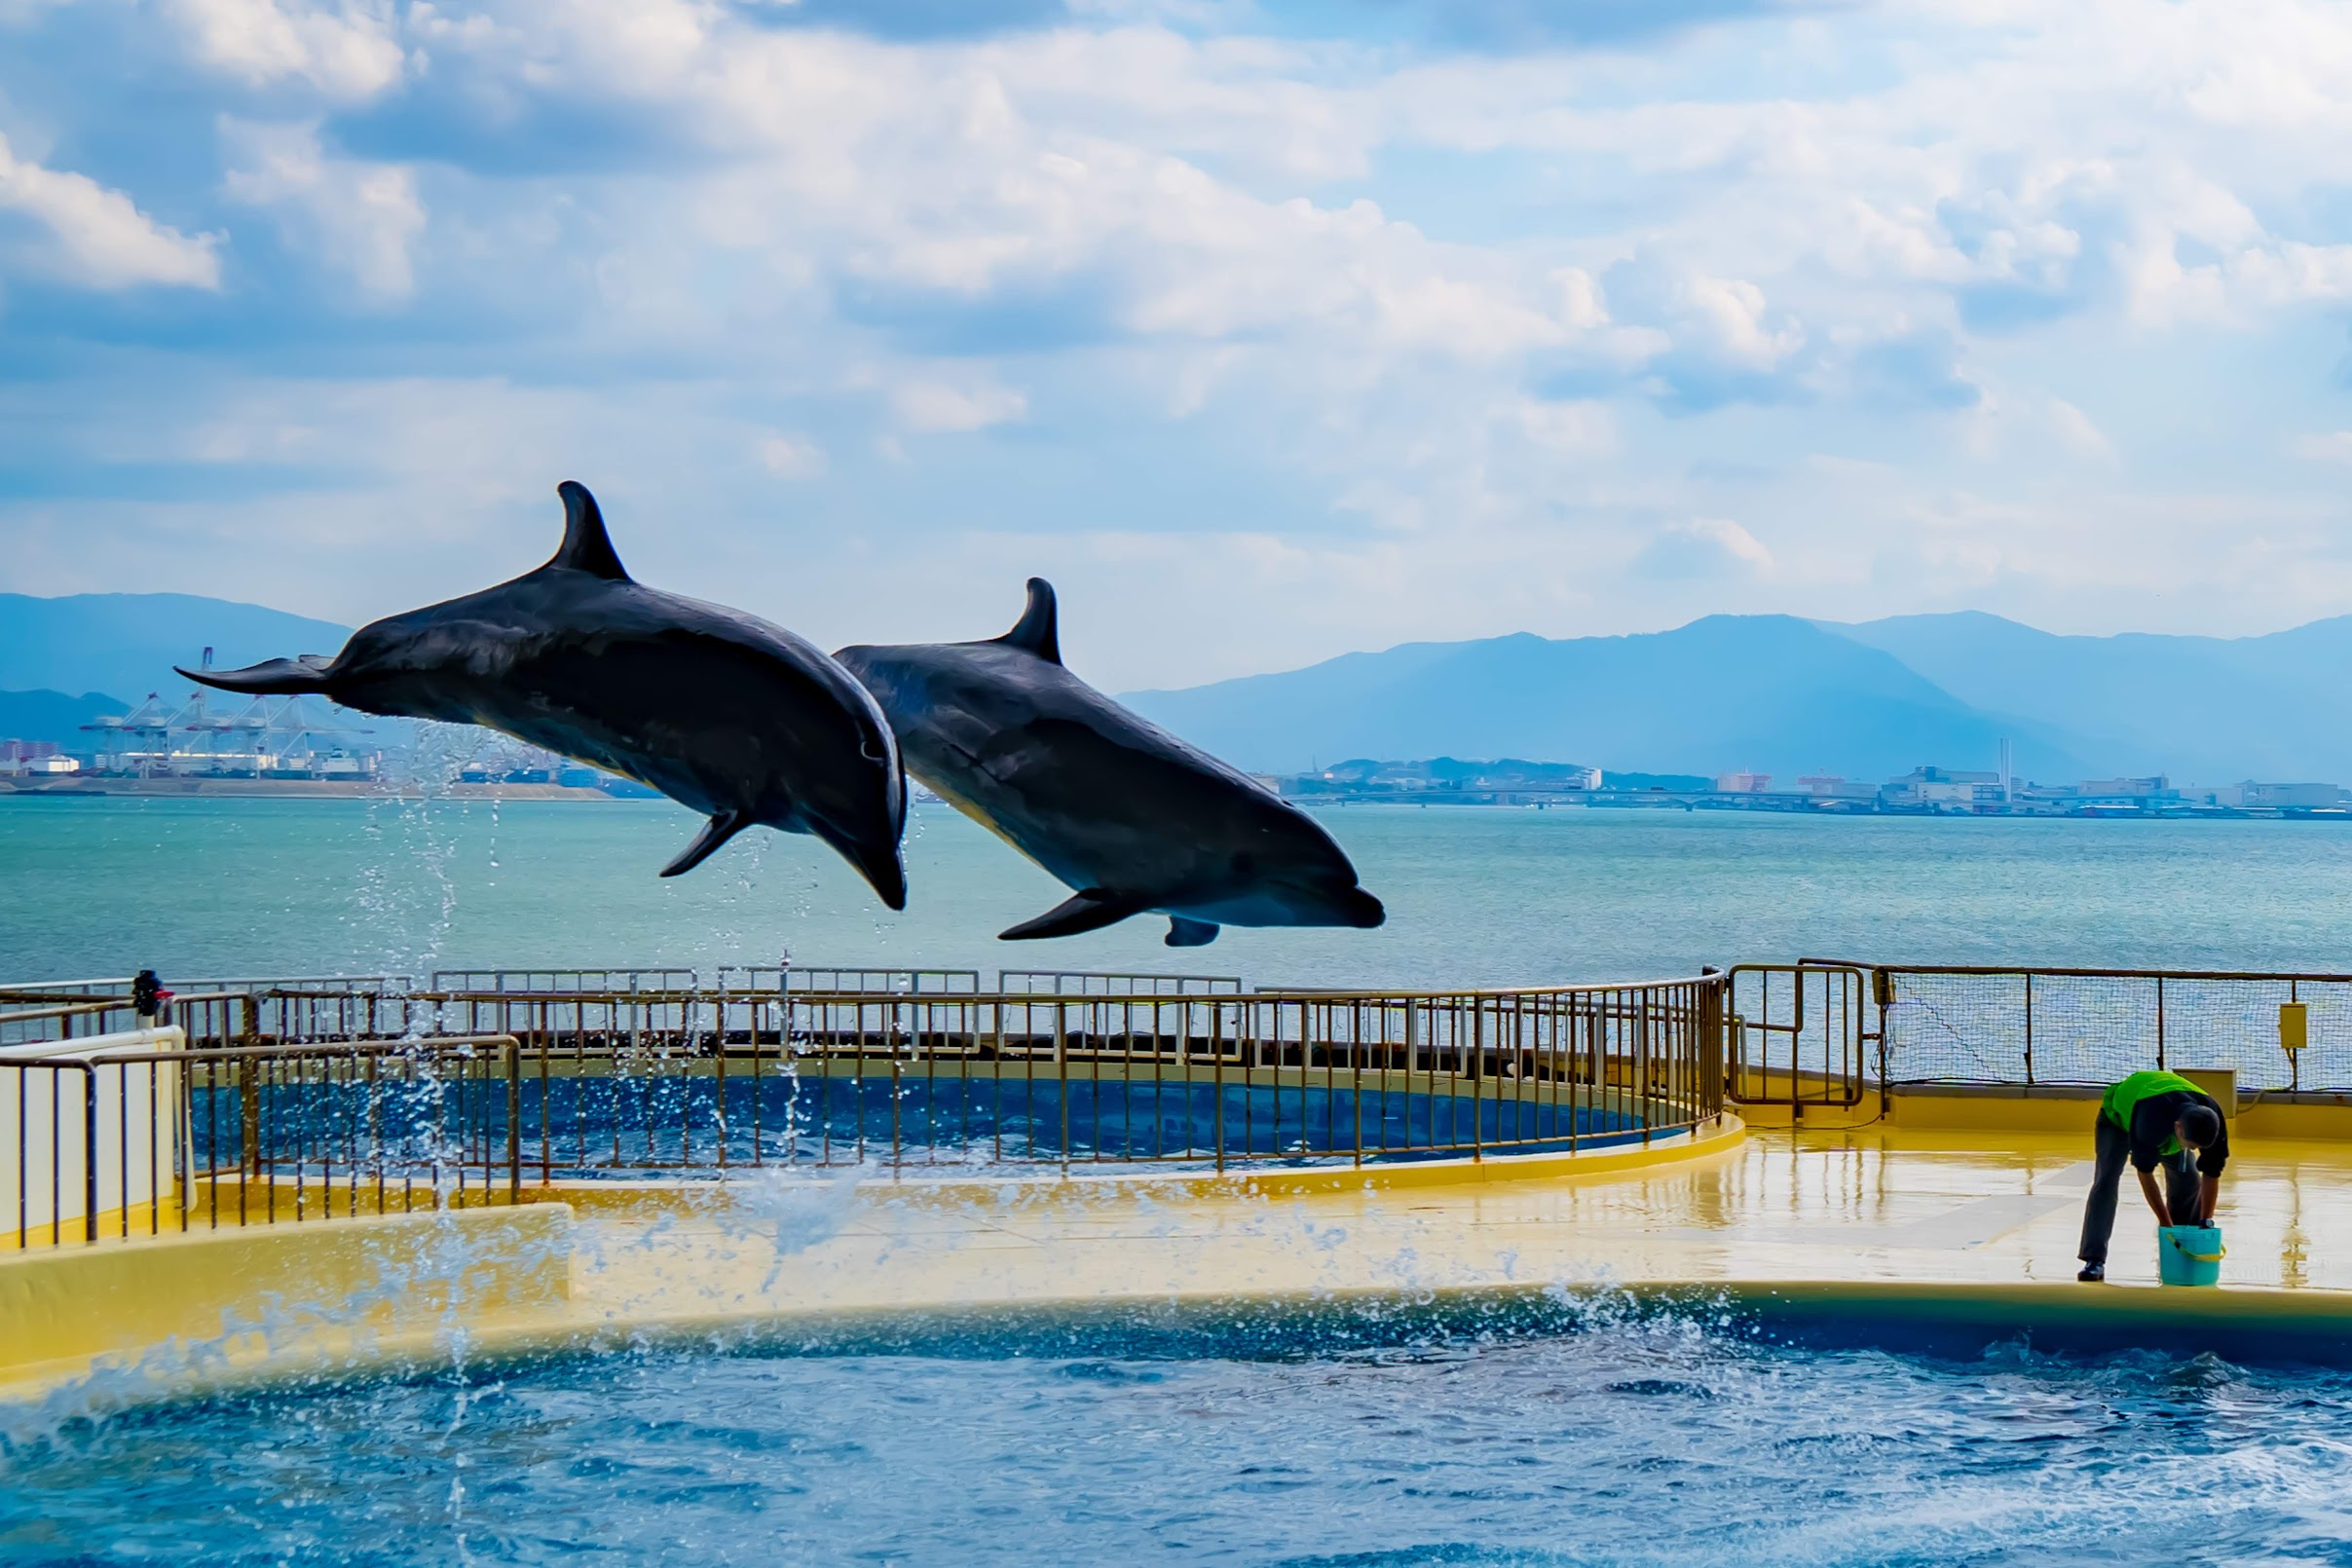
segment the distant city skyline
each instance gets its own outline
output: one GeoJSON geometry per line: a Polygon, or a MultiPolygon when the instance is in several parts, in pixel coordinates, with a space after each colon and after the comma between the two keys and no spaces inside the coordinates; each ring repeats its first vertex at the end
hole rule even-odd
{"type": "Polygon", "coordinates": [[[1071,659],[1109,690],[1183,685],[1418,639],[1650,631],[1716,611],[1841,618],[1979,607],[2067,633],[2262,631],[2351,610],[2352,207],[2339,194],[2352,141],[2352,12],[2295,0],[2108,0],[2082,7],[1735,1],[1704,5],[1099,0],[736,7],[655,0],[488,0],[358,6],[309,0],[157,0],[154,5],[0,7],[0,588],[36,593],[166,588],[288,605],[346,623],[478,586],[544,559],[557,536],[556,480],[591,481],[640,576],[785,621],[819,643],[988,636],[1010,623],[1031,572],[1062,587],[1071,659]]]}

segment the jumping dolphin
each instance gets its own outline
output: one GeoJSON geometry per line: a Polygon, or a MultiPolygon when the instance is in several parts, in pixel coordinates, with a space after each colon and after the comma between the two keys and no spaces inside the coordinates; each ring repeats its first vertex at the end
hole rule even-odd
{"type": "Polygon", "coordinates": [[[1378,927],[1386,917],[1381,903],[1361,887],[1349,859],[1319,824],[1246,775],[1160,729],[1072,676],[1060,661],[1055,592],[1044,579],[1030,579],[1026,614],[1004,637],[968,644],[849,647],[835,654],[881,702],[912,773],[1077,891],[1064,905],[999,934],[1006,941],[1077,935],[1148,912],[1171,916],[1167,946],[1193,947],[1213,942],[1220,925],[1378,927]]]}
{"type": "Polygon", "coordinates": [[[332,659],[312,653],[227,672],[179,670],[204,685],[245,693],[317,693],[363,712],[488,726],[532,744],[637,780],[710,817],[701,833],[660,875],[684,874],[752,824],[814,836],[847,858],[893,911],[906,907],[906,879],[899,849],[906,807],[902,765],[888,725],[868,691],[820,651],[788,631],[743,613],[649,588],[629,579],[615,550],[595,500],[580,483],[563,482],[564,542],[546,564],[509,582],[363,625],[332,659]]]}

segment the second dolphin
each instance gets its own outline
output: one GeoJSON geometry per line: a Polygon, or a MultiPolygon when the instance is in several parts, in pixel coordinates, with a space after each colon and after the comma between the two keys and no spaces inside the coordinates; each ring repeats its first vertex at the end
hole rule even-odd
{"type": "Polygon", "coordinates": [[[905,908],[906,880],[900,852],[906,787],[891,732],[871,695],[833,660],[794,634],[749,615],[649,588],[631,579],[618,560],[594,499],[582,485],[568,480],[558,488],[567,512],[563,544],[545,565],[507,583],[361,626],[336,655],[279,659],[233,672],[178,672],[219,690],[255,693],[318,693],[365,712],[487,726],[536,745],[643,782],[710,818],[700,834],[661,874],[683,874],[751,824],[815,836],[848,859],[892,910],[905,908]]]}
{"type": "Polygon", "coordinates": [[[909,771],[1077,891],[1054,910],[1000,933],[1007,941],[1076,935],[1147,912],[1170,915],[1169,947],[1211,943],[1221,925],[1375,927],[1386,917],[1380,901],[1361,887],[1349,859],[1319,824],[1247,776],[1148,723],[1071,675],[1061,663],[1055,595],[1047,581],[1030,579],[1027,611],[1013,630],[996,639],[963,644],[850,647],[834,655],[872,691],[893,726],[909,771]]]}

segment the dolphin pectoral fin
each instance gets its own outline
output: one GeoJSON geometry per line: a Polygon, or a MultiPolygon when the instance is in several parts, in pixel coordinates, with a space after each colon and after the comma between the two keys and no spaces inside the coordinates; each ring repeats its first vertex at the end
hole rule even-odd
{"type": "Polygon", "coordinates": [[[1139,901],[1096,889],[1084,890],[1043,915],[999,933],[999,940],[1016,941],[1074,936],[1105,927],[1142,912],[1144,907],[1139,901]]]}
{"type": "Polygon", "coordinates": [[[1171,928],[1164,939],[1165,945],[1174,948],[1201,947],[1213,943],[1221,928],[1216,923],[1188,918],[1178,915],[1171,915],[1171,928]]]}
{"type": "Polygon", "coordinates": [[[174,666],[175,673],[205,686],[224,691],[251,694],[311,694],[326,692],[325,672],[333,661],[325,655],[305,654],[295,658],[280,658],[233,671],[191,671],[174,666]]]}
{"type": "Polygon", "coordinates": [[[558,486],[566,510],[566,529],[563,541],[546,566],[579,571],[612,581],[630,581],[611,541],[597,503],[589,491],[577,481],[565,480],[558,486]]]}
{"type": "Polygon", "coordinates": [[[663,877],[675,877],[691,870],[750,824],[750,819],[740,812],[722,811],[712,815],[696,837],[686,849],[658,874],[663,877]]]}
{"type": "Polygon", "coordinates": [[[1058,614],[1056,597],[1050,582],[1038,578],[1030,578],[1027,584],[1028,598],[1024,615],[1011,630],[993,641],[1002,645],[1021,649],[1055,664],[1062,662],[1058,640],[1058,614]]]}

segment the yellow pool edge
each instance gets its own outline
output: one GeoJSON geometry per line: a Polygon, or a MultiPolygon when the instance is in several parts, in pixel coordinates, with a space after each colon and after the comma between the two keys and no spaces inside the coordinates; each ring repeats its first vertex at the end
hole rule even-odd
{"type": "MultiPolygon", "coordinates": [[[[696,1300],[690,1289],[633,1304],[579,1293],[607,1226],[576,1227],[587,1213],[657,1233],[674,1217],[709,1219],[734,1197],[720,1183],[589,1183],[522,1189],[524,1201],[379,1217],[300,1219],[0,1255],[0,1403],[137,1401],[313,1376],[341,1377],[459,1361],[647,1343],[879,1336],[909,1345],[957,1326],[1103,1323],[1125,1328],[1245,1321],[1262,1324],[1345,1311],[1606,1309],[1612,1302],[1736,1315],[1764,1334],[1968,1344],[2014,1338],[2054,1347],[2113,1341],[2352,1363],[2352,1289],[2226,1285],[2213,1288],[1990,1281],[1669,1277],[1529,1284],[1468,1282],[1418,1287],[1252,1288],[1210,1260],[1178,1290],[1099,1276],[1078,1292],[1048,1277],[970,1302],[929,1280],[898,1304],[696,1300]]],[[[860,1203],[1001,1214],[1039,1204],[1243,1203],[1293,1196],[1523,1183],[1530,1193],[1592,1182],[1641,1182],[1699,1171],[1742,1147],[1750,1134],[1736,1117],[1698,1136],[1636,1148],[1424,1165],[1236,1173],[1084,1175],[1024,1181],[845,1178],[860,1203]]],[[[1933,1146],[1941,1135],[1881,1127],[1873,1139],[1933,1146]]],[[[695,1253],[689,1248],[674,1264],[691,1287],[695,1253]]]]}

